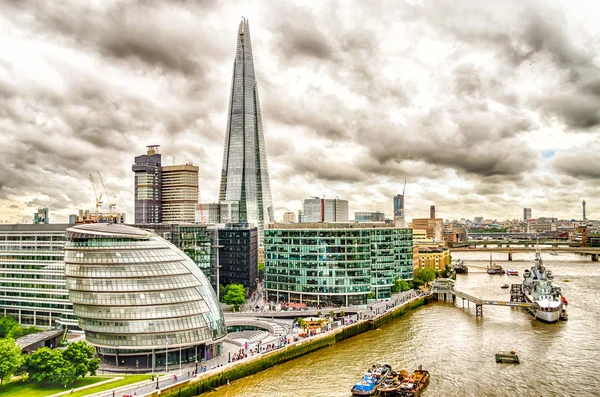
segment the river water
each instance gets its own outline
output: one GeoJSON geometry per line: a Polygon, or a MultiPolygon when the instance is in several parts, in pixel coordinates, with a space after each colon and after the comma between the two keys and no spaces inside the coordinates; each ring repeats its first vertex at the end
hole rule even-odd
{"type": "MultiPolygon", "coordinates": [[[[405,368],[410,371],[420,364],[431,372],[431,381],[423,396],[600,396],[600,264],[591,262],[590,258],[567,253],[556,256],[543,254],[544,265],[555,274],[555,280],[568,300],[569,321],[550,324],[538,322],[523,309],[505,307],[483,306],[483,319],[476,319],[474,305],[462,307],[462,299],[457,299],[456,303],[434,303],[418,309],[375,330],[235,382],[207,395],[212,397],[221,396],[291,396],[351,396],[350,389],[368,367],[377,362],[389,363],[394,369],[405,368]],[[498,351],[515,350],[521,359],[521,365],[495,364],[494,354],[498,351]]],[[[509,290],[499,288],[503,284],[521,282],[521,276],[489,275],[484,271],[489,259],[489,254],[471,252],[453,253],[454,260],[461,257],[470,268],[469,275],[458,275],[456,288],[479,297],[509,300],[509,290]]],[[[496,254],[494,261],[506,267],[515,267],[521,275],[524,268],[530,268],[534,254],[515,254],[512,262],[501,261],[507,254],[496,254]]]]}

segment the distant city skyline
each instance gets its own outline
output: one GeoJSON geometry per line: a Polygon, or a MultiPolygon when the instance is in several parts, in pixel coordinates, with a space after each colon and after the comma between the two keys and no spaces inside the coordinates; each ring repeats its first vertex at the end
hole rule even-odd
{"type": "Polygon", "coordinates": [[[161,145],[163,165],[189,163],[199,166],[201,202],[218,201],[234,42],[241,15],[250,20],[274,208],[301,209],[304,197],[340,197],[348,200],[350,213],[365,211],[393,213],[393,197],[403,192],[404,178],[408,179],[404,203],[406,220],[428,217],[430,205],[435,205],[438,218],[449,219],[482,217],[492,219],[518,218],[524,208],[532,208],[534,215],[576,220],[582,217],[582,200],[586,198],[586,218],[600,219],[593,198],[600,196],[600,174],[596,168],[600,146],[600,69],[596,56],[600,49],[597,2],[510,2],[442,1],[430,4],[344,2],[292,3],[286,2],[112,3],[89,4],[71,1],[65,4],[10,2],[0,5],[0,131],[0,221],[31,222],[38,208],[48,207],[51,223],[64,222],[79,209],[94,210],[94,197],[87,175],[101,170],[109,191],[117,196],[116,211],[127,213],[127,221],[134,222],[134,187],[130,161],[147,145],[161,145]]]}

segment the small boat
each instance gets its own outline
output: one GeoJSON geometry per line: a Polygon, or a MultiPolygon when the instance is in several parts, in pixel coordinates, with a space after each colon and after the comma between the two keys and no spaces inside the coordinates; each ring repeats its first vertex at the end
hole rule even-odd
{"type": "Polygon", "coordinates": [[[559,254],[557,252],[553,251],[552,250],[549,254],[554,256],[558,256],[559,254]]]}
{"type": "Polygon", "coordinates": [[[498,363],[511,363],[518,364],[520,363],[519,358],[516,354],[514,350],[509,351],[511,352],[499,352],[495,354],[495,361],[498,363]]]}
{"type": "Polygon", "coordinates": [[[510,287],[509,286],[508,284],[505,284],[501,286],[502,289],[506,289],[510,287]]]}
{"type": "Polygon", "coordinates": [[[420,396],[429,383],[430,376],[428,371],[422,369],[422,366],[419,366],[419,369],[415,370],[409,377],[409,378],[403,381],[400,386],[399,391],[397,395],[404,397],[415,397],[420,396]]]}
{"type": "Polygon", "coordinates": [[[391,367],[387,364],[382,364],[378,365],[373,365],[363,376],[360,382],[357,383],[351,390],[353,396],[373,396],[376,394],[378,386],[388,377],[391,371],[391,367]]]}
{"type": "Polygon", "coordinates": [[[506,274],[512,276],[517,276],[519,275],[517,270],[512,268],[507,270],[506,269],[506,274]]]}
{"type": "Polygon", "coordinates": [[[563,282],[570,282],[570,280],[566,279],[564,279],[563,282]]]}

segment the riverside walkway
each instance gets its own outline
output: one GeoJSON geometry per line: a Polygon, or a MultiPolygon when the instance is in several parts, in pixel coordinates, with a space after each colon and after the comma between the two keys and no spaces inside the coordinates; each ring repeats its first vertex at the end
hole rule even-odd
{"type": "Polygon", "coordinates": [[[514,293],[511,290],[511,301],[488,299],[480,298],[464,292],[455,289],[454,284],[454,280],[450,279],[437,279],[432,282],[432,288],[431,290],[438,299],[441,298],[445,301],[447,297],[451,297],[453,301],[458,297],[462,299],[463,308],[466,300],[468,308],[469,302],[476,304],[476,317],[483,317],[483,305],[529,308],[538,304],[523,302],[522,291],[518,288],[513,287],[514,293]]]}

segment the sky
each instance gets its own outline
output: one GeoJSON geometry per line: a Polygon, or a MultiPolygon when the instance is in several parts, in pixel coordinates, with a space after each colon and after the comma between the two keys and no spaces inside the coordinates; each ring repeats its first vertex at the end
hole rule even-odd
{"type": "Polygon", "coordinates": [[[531,207],[534,215],[581,219],[581,200],[586,199],[588,218],[599,219],[600,175],[600,26],[597,22],[600,4],[593,1],[309,1],[6,1],[0,3],[0,222],[30,222],[35,208],[48,206],[52,223],[63,222],[78,209],[94,209],[94,195],[88,176],[100,171],[117,208],[133,223],[133,158],[145,152],[145,145],[160,145],[164,164],[194,163],[200,167],[199,186],[203,203],[217,199],[226,125],[226,117],[238,25],[242,16],[249,19],[274,203],[278,218],[286,210],[301,210],[301,200],[312,196],[348,199],[351,219],[354,211],[382,211],[392,217],[393,196],[401,192],[406,178],[406,218],[428,217],[430,204],[436,206],[438,217],[452,219],[482,217],[501,220],[522,217],[522,207],[531,207]]]}

